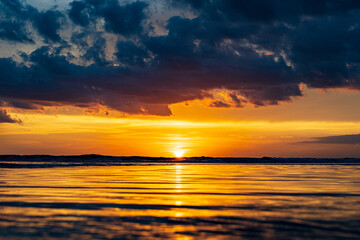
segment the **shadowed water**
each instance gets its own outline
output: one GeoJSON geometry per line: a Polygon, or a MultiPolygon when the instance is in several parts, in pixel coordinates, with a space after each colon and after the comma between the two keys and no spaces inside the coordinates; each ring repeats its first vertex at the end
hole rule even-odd
{"type": "Polygon", "coordinates": [[[268,165],[226,164],[139,164],[103,167],[29,168],[14,169],[6,168],[0,169],[0,239],[7,239],[135,239],[166,238],[177,239],[360,239],[360,165],[268,165]]]}

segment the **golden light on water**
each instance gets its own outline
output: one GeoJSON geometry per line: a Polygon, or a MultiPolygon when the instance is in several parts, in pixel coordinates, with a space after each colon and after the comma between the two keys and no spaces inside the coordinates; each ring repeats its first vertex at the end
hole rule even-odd
{"type": "Polygon", "coordinates": [[[182,167],[183,166],[179,165],[174,166],[176,167],[175,178],[176,186],[175,184],[176,192],[181,193],[182,191],[182,167]]]}

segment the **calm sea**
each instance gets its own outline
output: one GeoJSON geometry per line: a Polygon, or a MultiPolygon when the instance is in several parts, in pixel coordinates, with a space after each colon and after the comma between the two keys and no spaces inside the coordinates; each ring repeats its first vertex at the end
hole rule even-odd
{"type": "Polygon", "coordinates": [[[179,163],[161,164],[140,164],[119,166],[95,167],[23,168],[0,168],[0,239],[7,239],[328,239],[360,239],[360,165],[278,165],[226,164],[183,164],[179,163]]]}

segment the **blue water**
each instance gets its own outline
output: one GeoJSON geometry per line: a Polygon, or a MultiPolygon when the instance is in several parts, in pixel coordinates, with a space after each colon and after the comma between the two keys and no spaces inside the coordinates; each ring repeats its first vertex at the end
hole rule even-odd
{"type": "Polygon", "coordinates": [[[360,165],[289,165],[192,163],[188,164],[177,163],[149,164],[136,163],[119,166],[111,166],[36,168],[0,168],[0,239],[360,239],[360,165]]]}

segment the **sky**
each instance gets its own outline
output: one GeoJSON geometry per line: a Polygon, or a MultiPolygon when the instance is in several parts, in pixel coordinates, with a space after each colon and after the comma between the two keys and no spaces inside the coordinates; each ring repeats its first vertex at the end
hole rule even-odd
{"type": "Polygon", "coordinates": [[[159,156],[280,157],[360,157],[360,2],[355,0],[320,0],[314,1],[246,0],[76,0],[0,0],[0,154],[54,154],[58,155],[87,154],[159,156]]]}

